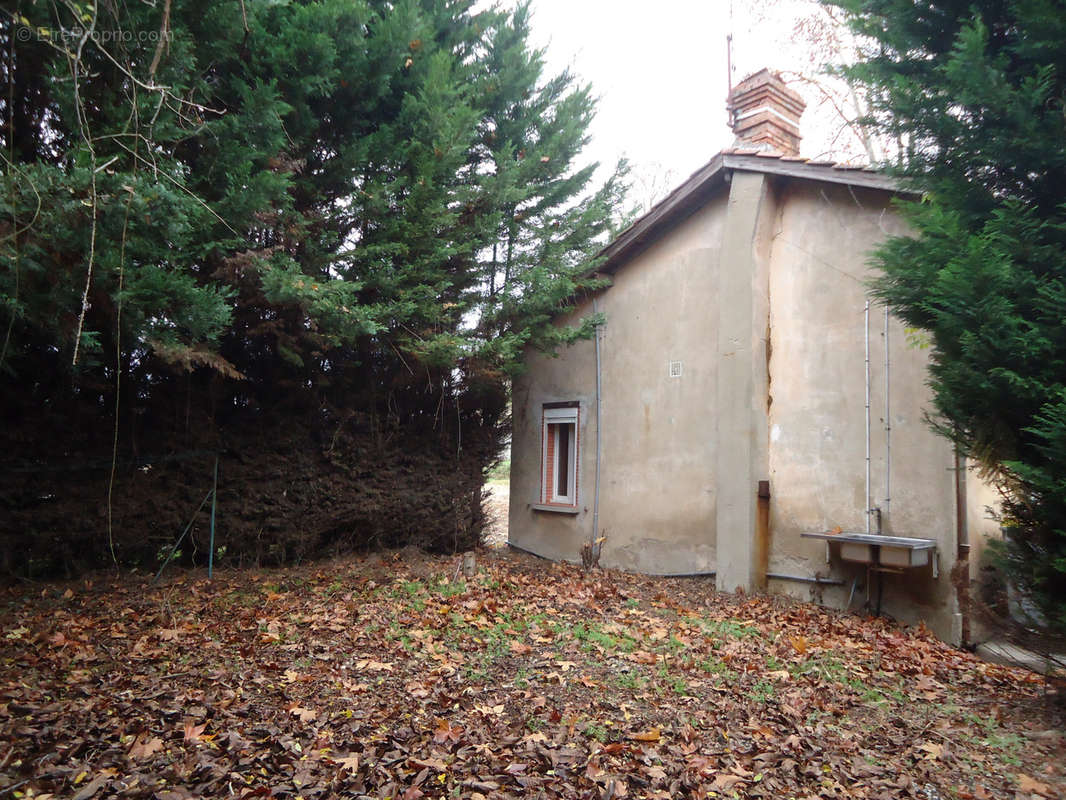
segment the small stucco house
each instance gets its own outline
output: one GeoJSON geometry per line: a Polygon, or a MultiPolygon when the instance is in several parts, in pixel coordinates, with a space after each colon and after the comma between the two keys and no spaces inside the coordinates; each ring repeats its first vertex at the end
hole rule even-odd
{"type": "Polygon", "coordinates": [[[886,236],[907,232],[891,204],[899,189],[879,172],[799,158],[799,121],[804,102],[773,73],[763,70],[735,87],[728,100],[738,144],[716,156],[605,248],[601,271],[612,284],[583,302],[560,324],[597,312],[606,315],[596,338],[575,343],[552,357],[529,352],[526,372],[514,383],[509,528],[510,545],[552,559],[577,561],[594,552],[601,566],[658,575],[713,575],[719,590],[770,591],[857,609],[864,604],[907,622],[923,621],[942,639],[958,643],[965,637],[965,596],[960,598],[951,574],[956,563],[995,529],[986,512],[992,496],[957,460],[951,446],[928,428],[927,352],[914,344],[902,324],[868,301],[869,253],[886,236]]]}

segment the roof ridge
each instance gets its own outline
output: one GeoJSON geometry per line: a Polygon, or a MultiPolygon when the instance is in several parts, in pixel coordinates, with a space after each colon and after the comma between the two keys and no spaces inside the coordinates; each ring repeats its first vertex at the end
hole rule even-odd
{"type": "Polygon", "coordinates": [[[662,226],[670,224],[676,215],[695,204],[702,203],[711,182],[733,170],[747,170],[785,177],[844,184],[884,191],[908,193],[892,178],[874,167],[786,155],[776,150],[732,147],[723,149],[708,162],[693,172],[689,176],[609,242],[598,253],[607,259],[599,268],[610,272],[630,253],[638,251],[657,235],[662,226]]]}

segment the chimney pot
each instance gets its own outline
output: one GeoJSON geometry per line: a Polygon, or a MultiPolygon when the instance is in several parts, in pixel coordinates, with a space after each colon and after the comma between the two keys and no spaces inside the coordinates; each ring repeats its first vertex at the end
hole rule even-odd
{"type": "Polygon", "coordinates": [[[799,122],[806,105],[801,96],[787,86],[779,74],[763,68],[737,84],[730,93],[727,104],[731,127],[736,137],[735,147],[753,146],[759,149],[775,151],[787,156],[799,156],[800,134],[799,122]]]}

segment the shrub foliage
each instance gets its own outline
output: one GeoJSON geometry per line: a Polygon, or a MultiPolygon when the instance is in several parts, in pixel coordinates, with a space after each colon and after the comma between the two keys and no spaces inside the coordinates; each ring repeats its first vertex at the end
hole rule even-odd
{"type": "Polygon", "coordinates": [[[479,525],[479,486],[506,430],[506,389],[525,347],[553,348],[591,331],[592,318],[568,329],[551,323],[571,297],[597,285],[586,279],[622,191],[622,168],[600,185],[578,160],[595,103],[570,74],[545,75],[541,53],[530,47],[528,8],[479,10],[473,0],[292,0],[228,3],[182,0],[143,3],[61,0],[55,3],[17,2],[0,11],[0,118],[4,184],[0,193],[0,395],[10,459],[0,494],[10,570],[44,569],[110,560],[151,562],[162,543],[173,540],[211,482],[213,452],[221,454],[220,535],[227,552],[289,558],[345,543],[417,540],[443,548],[469,544],[479,525]]]}
{"type": "Polygon", "coordinates": [[[874,290],[905,322],[930,332],[933,360],[931,383],[935,396],[935,425],[992,476],[1004,492],[1003,522],[1008,532],[1007,563],[1016,583],[1039,601],[1053,626],[1066,629],[1066,324],[1066,14],[1055,0],[831,0],[849,11],[852,25],[868,44],[865,60],[844,72],[870,90],[876,126],[899,142],[900,161],[891,167],[923,197],[905,207],[915,236],[890,240],[876,256],[884,275],[874,290]]]}

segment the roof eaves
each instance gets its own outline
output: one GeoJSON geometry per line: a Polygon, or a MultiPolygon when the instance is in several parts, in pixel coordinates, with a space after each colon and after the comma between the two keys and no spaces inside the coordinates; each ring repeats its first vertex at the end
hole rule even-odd
{"type": "Polygon", "coordinates": [[[842,166],[830,161],[810,161],[779,158],[775,159],[759,158],[743,155],[725,154],[723,158],[723,166],[730,169],[747,170],[798,178],[857,186],[896,193],[906,193],[895,179],[878,171],[871,171],[850,166],[842,166]]]}
{"type": "Polygon", "coordinates": [[[720,179],[723,165],[723,155],[719,154],[693,174],[645,214],[620,233],[598,254],[606,260],[598,267],[598,272],[613,273],[627,257],[638,252],[661,234],[660,228],[665,224],[687,216],[684,212],[695,210],[716,182],[716,178],[720,179]]]}
{"type": "Polygon", "coordinates": [[[627,258],[641,251],[673,225],[695,211],[717,184],[723,181],[725,174],[733,170],[747,171],[861,187],[906,195],[915,193],[902,187],[897,180],[872,168],[855,165],[844,165],[825,160],[815,161],[774,152],[747,148],[722,151],[675,189],[649,211],[616,236],[598,255],[605,259],[596,272],[614,273],[627,258]]]}

